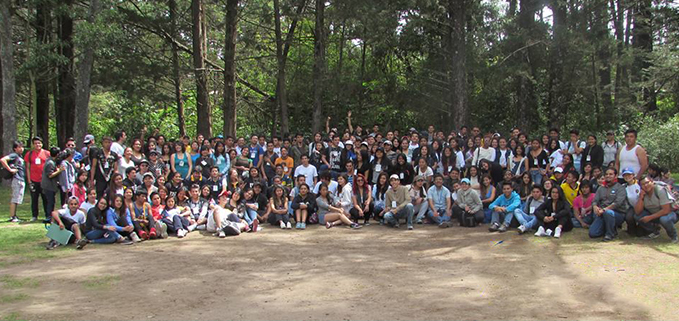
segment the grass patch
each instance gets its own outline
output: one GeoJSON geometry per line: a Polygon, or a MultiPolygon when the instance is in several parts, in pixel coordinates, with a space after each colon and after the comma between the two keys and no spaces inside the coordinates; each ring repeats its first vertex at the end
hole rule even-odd
{"type": "Polygon", "coordinates": [[[5,321],[11,321],[22,320],[22,319],[19,313],[15,312],[12,312],[8,314],[1,317],[0,316],[0,320],[5,321]]]}
{"type": "Polygon", "coordinates": [[[0,296],[0,303],[12,303],[24,300],[28,298],[29,296],[25,294],[10,294],[8,295],[4,295],[0,296]]]}
{"type": "Polygon", "coordinates": [[[9,275],[4,276],[0,277],[0,282],[3,283],[5,288],[13,289],[17,289],[27,287],[36,287],[40,284],[39,280],[28,278],[19,278],[9,275]]]}
{"type": "MultiPolygon", "coordinates": [[[[52,251],[44,250],[49,238],[45,237],[46,231],[42,223],[29,223],[30,218],[32,217],[30,207],[30,193],[26,192],[24,200],[24,204],[19,205],[17,209],[17,216],[24,222],[20,223],[16,223],[6,222],[9,217],[8,212],[11,189],[4,187],[0,187],[0,215],[0,267],[4,267],[15,264],[28,263],[37,260],[54,258],[69,254],[75,251],[72,247],[60,247],[52,251]]],[[[42,214],[42,207],[40,207],[40,217],[44,217],[42,214]]]]}
{"type": "Polygon", "coordinates": [[[86,280],[82,282],[85,288],[92,290],[105,290],[110,288],[118,282],[120,281],[120,277],[113,275],[108,275],[106,276],[96,276],[90,277],[86,280]]]}

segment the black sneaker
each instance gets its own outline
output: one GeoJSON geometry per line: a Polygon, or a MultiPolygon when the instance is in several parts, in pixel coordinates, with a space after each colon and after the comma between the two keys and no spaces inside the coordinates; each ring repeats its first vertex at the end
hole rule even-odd
{"type": "Polygon", "coordinates": [[[52,250],[57,247],[59,246],[59,244],[58,242],[54,240],[50,240],[50,241],[46,247],[46,250],[52,250]]]}
{"type": "Polygon", "coordinates": [[[499,227],[499,224],[497,223],[492,223],[489,227],[489,229],[488,227],[489,232],[493,232],[498,231],[499,227]]]}
{"type": "Polygon", "coordinates": [[[655,231],[641,238],[646,239],[655,239],[659,237],[660,237],[660,233],[656,231],[655,231]]]}
{"type": "Polygon", "coordinates": [[[602,240],[604,242],[609,242],[614,240],[614,237],[606,235],[602,240]]]}
{"type": "Polygon", "coordinates": [[[88,238],[82,238],[76,242],[76,249],[79,250],[83,249],[89,242],[87,239],[88,238]]]}

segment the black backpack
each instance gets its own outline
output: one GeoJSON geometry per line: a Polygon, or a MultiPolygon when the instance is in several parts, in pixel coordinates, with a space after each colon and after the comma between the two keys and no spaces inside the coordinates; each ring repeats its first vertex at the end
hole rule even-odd
{"type": "MultiPolygon", "coordinates": [[[[3,166],[0,165],[0,176],[2,179],[9,180],[13,178],[14,176],[14,174],[13,174],[3,166]]],[[[12,167],[14,166],[9,166],[12,167]]]]}
{"type": "Polygon", "coordinates": [[[467,227],[475,227],[477,226],[477,222],[474,216],[474,214],[463,210],[462,213],[460,220],[460,226],[467,227]]]}

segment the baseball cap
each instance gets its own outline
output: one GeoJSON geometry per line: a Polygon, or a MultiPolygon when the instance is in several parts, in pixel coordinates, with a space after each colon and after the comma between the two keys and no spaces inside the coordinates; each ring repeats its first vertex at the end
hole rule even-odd
{"type": "Polygon", "coordinates": [[[467,178],[463,178],[460,183],[462,184],[466,184],[470,185],[471,183],[469,179],[467,178]]]}
{"type": "Polygon", "coordinates": [[[389,145],[393,145],[392,141],[388,140],[387,139],[384,143],[384,144],[389,145]]]}
{"type": "Polygon", "coordinates": [[[354,145],[352,141],[350,140],[348,140],[344,142],[344,145],[352,145],[352,146],[354,145]]]}
{"type": "Polygon", "coordinates": [[[621,173],[622,175],[631,174],[635,174],[633,169],[628,167],[629,168],[624,168],[621,173]]]}
{"type": "Polygon", "coordinates": [[[153,149],[150,151],[149,150],[149,155],[154,154],[158,155],[159,154],[157,150],[153,149]]]}
{"type": "Polygon", "coordinates": [[[84,144],[88,144],[92,142],[94,140],[94,136],[90,134],[87,134],[84,138],[83,142],[84,144]]]}
{"type": "Polygon", "coordinates": [[[146,177],[150,177],[155,179],[155,178],[152,173],[148,172],[146,173],[144,173],[142,177],[144,180],[146,177]]]}
{"type": "Polygon", "coordinates": [[[556,167],[554,170],[555,173],[563,173],[563,168],[559,167],[556,167]]]}
{"type": "Polygon", "coordinates": [[[224,190],[224,191],[220,193],[218,197],[220,197],[224,196],[228,197],[230,196],[230,192],[228,190],[224,190]]]}
{"type": "Polygon", "coordinates": [[[395,180],[400,180],[399,176],[395,174],[393,174],[390,176],[390,180],[397,179],[395,180]]]}
{"type": "Polygon", "coordinates": [[[416,175],[418,176],[415,176],[413,181],[415,181],[424,180],[424,177],[420,175],[416,175]]]}

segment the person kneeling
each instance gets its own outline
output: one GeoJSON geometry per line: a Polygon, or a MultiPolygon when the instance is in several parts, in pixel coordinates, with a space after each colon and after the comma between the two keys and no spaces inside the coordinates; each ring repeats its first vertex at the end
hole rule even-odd
{"type": "Polygon", "coordinates": [[[410,200],[408,190],[405,186],[401,186],[399,176],[393,173],[390,177],[390,184],[392,188],[386,192],[386,213],[384,217],[387,224],[396,228],[399,228],[399,221],[402,217],[406,219],[407,227],[408,230],[413,230],[413,219],[414,207],[410,200]]]}
{"type": "Polygon", "coordinates": [[[567,232],[573,229],[570,206],[564,196],[563,192],[560,187],[554,186],[549,191],[549,197],[536,211],[538,230],[535,234],[535,236],[552,236],[552,232],[555,238],[560,238],[562,232],[567,232]]]}

